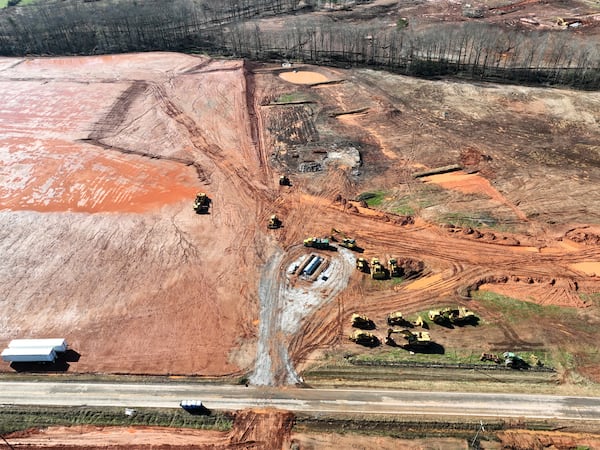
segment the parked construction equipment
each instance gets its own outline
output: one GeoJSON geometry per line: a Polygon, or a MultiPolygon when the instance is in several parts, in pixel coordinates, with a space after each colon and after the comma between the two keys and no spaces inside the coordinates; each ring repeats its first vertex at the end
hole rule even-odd
{"type": "Polygon", "coordinates": [[[342,240],[339,245],[341,246],[352,250],[357,248],[356,240],[350,238],[343,232],[332,227],[331,232],[331,239],[336,241],[335,236],[336,234],[341,236],[342,240]]]}
{"type": "Polygon", "coordinates": [[[268,229],[277,229],[281,227],[282,226],[282,222],[276,215],[272,215],[269,220],[268,225],[267,224],[268,229]]]}
{"type": "Polygon", "coordinates": [[[396,333],[402,335],[407,342],[403,345],[406,347],[420,348],[429,346],[431,344],[431,340],[430,336],[428,332],[420,331],[414,332],[407,329],[396,330],[389,327],[385,341],[387,345],[395,346],[398,345],[392,337],[392,334],[396,333]]]}
{"type": "Polygon", "coordinates": [[[375,325],[373,321],[366,316],[354,313],[351,317],[351,325],[354,327],[362,329],[374,329],[375,325]]]}
{"type": "Polygon", "coordinates": [[[194,211],[198,214],[203,214],[208,213],[210,203],[210,199],[208,197],[205,193],[198,193],[196,196],[193,207],[194,211]]]}
{"type": "Polygon", "coordinates": [[[380,341],[378,337],[371,333],[359,330],[355,330],[349,337],[350,340],[358,344],[370,347],[374,347],[380,345],[380,341]]]}
{"type": "Polygon", "coordinates": [[[304,246],[309,247],[320,249],[328,249],[330,248],[330,244],[328,239],[322,238],[311,237],[306,239],[303,242],[304,246]]]}
{"type": "Polygon", "coordinates": [[[423,320],[423,318],[419,315],[413,323],[414,326],[417,327],[428,328],[428,326],[427,322],[423,320]]]}
{"type": "Polygon", "coordinates": [[[403,275],[403,271],[401,267],[397,265],[397,260],[394,258],[390,258],[388,261],[389,270],[391,278],[392,277],[400,277],[403,275]]]}
{"type": "Polygon", "coordinates": [[[501,365],[503,362],[506,367],[520,370],[521,369],[528,369],[532,365],[539,366],[543,366],[543,364],[538,357],[532,354],[530,357],[532,364],[531,364],[526,361],[521,357],[513,352],[504,352],[501,357],[496,354],[481,353],[480,361],[490,361],[501,365]]]}
{"type": "Polygon", "coordinates": [[[374,279],[378,280],[382,280],[387,278],[387,274],[386,270],[382,264],[380,262],[378,258],[372,258],[371,263],[371,277],[374,279]]]}
{"type": "Polygon", "coordinates": [[[284,186],[291,186],[291,183],[289,178],[285,175],[281,175],[279,179],[279,185],[284,186]]]}
{"type": "Polygon", "coordinates": [[[359,257],[356,262],[356,268],[362,272],[367,273],[371,272],[370,271],[369,265],[367,260],[361,257],[359,257]]]}
{"type": "Polygon", "coordinates": [[[408,326],[412,327],[413,326],[410,322],[405,319],[404,318],[401,312],[394,312],[390,314],[389,314],[387,318],[387,324],[390,326],[408,326]]]}
{"type": "Polygon", "coordinates": [[[478,322],[479,318],[471,311],[466,308],[461,306],[462,307],[454,308],[449,307],[438,310],[430,310],[428,314],[430,320],[441,325],[462,325],[471,323],[472,324],[478,322]]]}

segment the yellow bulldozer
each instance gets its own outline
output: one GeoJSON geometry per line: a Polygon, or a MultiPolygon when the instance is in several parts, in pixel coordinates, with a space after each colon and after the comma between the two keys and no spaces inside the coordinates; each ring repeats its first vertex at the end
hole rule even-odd
{"type": "Polygon", "coordinates": [[[380,341],[378,337],[371,333],[364,331],[360,330],[356,330],[348,337],[351,341],[364,346],[373,347],[380,345],[380,341]]]}
{"type": "Polygon", "coordinates": [[[367,260],[361,257],[358,257],[356,263],[356,268],[360,271],[364,273],[369,273],[370,271],[369,265],[367,260]]]}
{"type": "Polygon", "coordinates": [[[457,308],[446,307],[438,310],[430,310],[428,314],[430,320],[431,320],[435,323],[442,325],[456,325],[461,326],[467,324],[476,324],[480,319],[471,311],[464,307],[461,306],[457,308]]]}
{"type": "Polygon", "coordinates": [[[211,201],[210,200],[206,194],[201,192],[197,194],[194,202],[193,207],[194,211],[198,214],[204,214],[208,213],[209,207],[211,201]]]}
{"type": "Polygon", "coordinates": [[[272,215],[270,218],[268,223],[267,226],[268,229],[277,229],[281,227],[282,225],[282,221],[276,216],[278,215],[272,215]]]}
{"type": "Polygon", "coordinates": [[[404,318],[401,312],[394,312],[390,314],[389,314],[387,318],[387,324],[390,326],[407,326],[412,327],[413,325],[408,321],[404,318]]]}
{"type": "Polygon", "coordinates": [[[354,313],[351,317],[351,323],[352,327],[354,327],[362,329],[374,329],[375,325],[373,321],[366,316],[354,313]]]}
{"type": "Polygon", "coordinates": [[[371,261],[371,277],[376,280],[383,280],[387,278],[387,272],[383,265],[380,263],[379,259],[374,257],[371,261]]]}

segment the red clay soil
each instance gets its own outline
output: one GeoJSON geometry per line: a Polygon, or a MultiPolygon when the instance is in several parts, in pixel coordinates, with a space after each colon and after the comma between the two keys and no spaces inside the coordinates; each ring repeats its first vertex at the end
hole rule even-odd
{"type": "Polygon", "coordinates": [[[467,292],[484,284],[517,298],[546,305],[590,306],[580,295],[600,292],[600,278],[583,265],[600,262],[600,248],[587,224],[596,220],[600,197],[592,163],[566,164],[539,158],[559,157],[545,139],[561,149],[560,158],[572,147],[587,152],[599,135],[592,119],[600,100],[598,94],[554,89],[549,97],[543,89],[426,81],[363,70],[351,71],[307,67],[341,83],[314,87],[287,82],[279,77],[280,67],[251,67],[241,61],[214,61],[201,57],[160,53],[107,57],[1,60],[0,161],[0,219],[1,345],[17,337],[63,336],[81,356],[68,370],[82,372],[218,375],[240,375],[251,370],[256,354],[259,272],[278,247],[287,251],[309,236],[325,235],[335,226],[358,240],[366,258],[417,258],[425,263],[427,280],[411,287],[410,283],[372,285],[362,273],[353,273],[348,289],[305,321],[290,348],[294,361],[304,361],[312,352],[346,340],[345,317],[358,309],[377,318],[397,309],[410,314],[447,301],[468,303],[467,292]],[[399,198],[423,191],[435,205],[415,208],[426,220],[378,211],[352,201],[360,192],[383,190],[399,198]],[[464,179],[467,185],[432,188],[411,177],[413,170],[459,163],[462,159],[481,171],[464,179]],[[494,212],[514,230],[440,227],[428,219],[462,209],[468,213],[479,208],[494,212]],[[361,149],[360,176],[327,160],[321,173],[298,173],[298,164],[347,145],[361,149]],[[205,191],[212,200],[209,215],[196,215],[191,206],[196,191],[205,191]],[[298,106],[274,106],[272,101],[288,93],[303,95],[314,103],[298,106]],[[266,230],[267,218],[275,212],[285,220],[281,230],[266,230]],[[277,182],[280,171],[292,174],[292,187],[280,187],[277,182]],[[566,132],[549,135],[546,124],[558,121],[566,132]],[[475,148],[485,159],[466,154],[464,149],[475,148]],[[330,112],[365,111],[340,117],[330,112]]]}

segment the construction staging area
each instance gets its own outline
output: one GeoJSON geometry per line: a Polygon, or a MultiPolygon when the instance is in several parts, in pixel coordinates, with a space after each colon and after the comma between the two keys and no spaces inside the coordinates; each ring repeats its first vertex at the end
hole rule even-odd
{"type": "MultiPolygon", "coordinates": [[[[81,356],[68,370],[83,373],[181,375],[243,380],[256,385],[301,384],[312,370],[326,364],[433,362],[437,364],[471,362],[503,368],[533,353],[553,369],[551,382],[570,392],[590,393],[600,382],[600,361],[596,344],[600,338],[600,93],[421,80],[363,69],[292,68],[171,53],[59,58],[0,58],[0,255],[0,310],[0,345],[14,339],[62,335],[81,356]],[[354,312],[372,320],[373,328],[359,331],[350,320],[354,312]],[[298,79],[302,73],[317,74],[320,81],[298,79]],[[297,73],[288,82],[280,73],[297,73]],[[496,355],[480,362],[480,354],[496,355]]],[[[420,387],[425,389],[429,377],[424,369],[420,387]]],[[[13,372],[8,363],[1,364],[0,371],[13,372]]]]}

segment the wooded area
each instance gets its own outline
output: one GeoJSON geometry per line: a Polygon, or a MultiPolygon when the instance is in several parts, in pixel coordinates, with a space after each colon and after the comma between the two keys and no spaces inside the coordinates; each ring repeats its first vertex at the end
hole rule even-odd
{"type": "Polygon", "coordinates": [[[472,79],[565,85],[586,89],[600,88],[600,51],[597,43],[573,40],[569,32],[523,32],[477,22],[450,23],[415,29],[410,26],[378,27],[371,23],[361,24],[318,20],[307,14],[316,8],[330,6],[331,2],[288,0],[228,0],[220,2],[197,0],[127,2],[103,1],[45,3],[37,6],[6,8],[0,12],[0,54],[8,56],[39,55],[82,55],[165,50],[208,53],[213,55],[239,57],[270,61],[290,60],[316,64],[374,66],[405,74],[430,77],[450,75],[472,79]],[[295,13],[294,21],[282,28],[260,26],[254,19],[295,13]]]}

